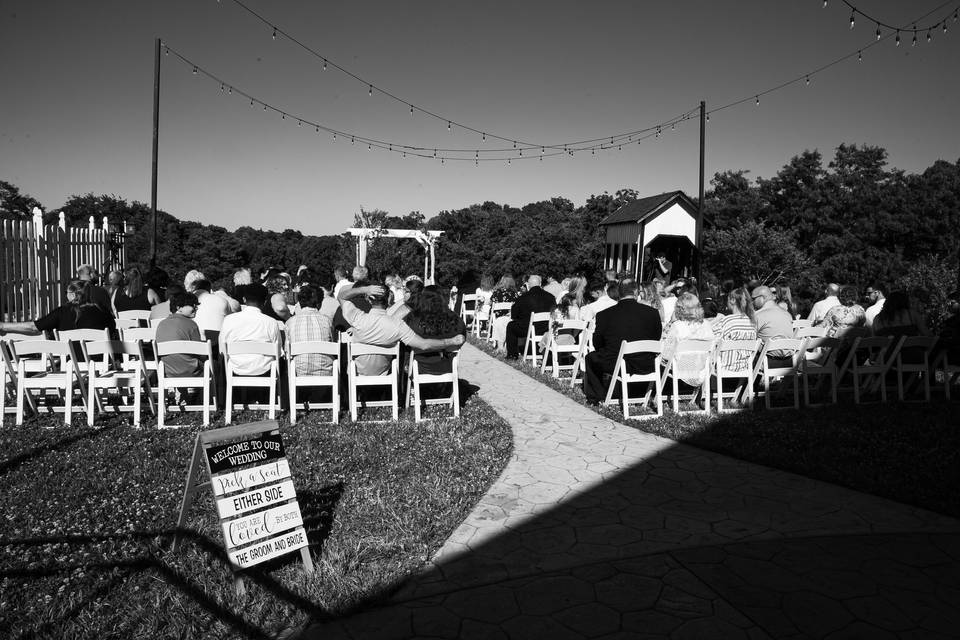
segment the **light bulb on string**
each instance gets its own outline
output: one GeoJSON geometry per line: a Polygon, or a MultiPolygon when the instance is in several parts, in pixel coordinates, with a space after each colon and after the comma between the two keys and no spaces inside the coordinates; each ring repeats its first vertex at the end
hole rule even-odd
{"type": "Polygon", "coordinates": [[[170,52],[169,46],[165,46],[165,55],[169,56],[170,52]]]}
{"type": "Polygon", "coordinates": [[[895,46],[899,47],[901,43],[900,33],[898,29],[897,32],[895,40],[895,46]]]}
{"type": "Polygon", "coordinates": [[[302,120],[298,120],[298,127],[302,127],[302,120]]]}
{"type": "Polygon", "coordinates": [[[944,34],[946,34],[948,29],[946,19],[942,24],[942,30],[944,34]]]}
{"type": "Polygon", "coordinates": [[[759,96],[757,94],[755,103],[758,107],[760,103],[759,99],[759,96]]]}
{"type": "Polygon", "coordinates": [[[442,165],[445,164],[445,159],[443,158],[441,158],[441,163],[442,165]]]}
{"type": "Polygon", "coordinates": [[[856,14],[855,10],[851,12],[849,27],[852,30],[855,26],[855,14],[856,14]]]}
{"type": "Polygon", "coordinates": [[[282,120],[285,120],[285,113],[282,112],[282,120]]]}
{"type": "Polygon", "coordinates": [[[402,158],[404,159],[406,158],[406,154],[405,150],[402,154],[402,158]]]}
{"type": "Polygon", "coordinates": [[[327,70],[327,61],[324,57],[323,61],[322,70],[325,71],[327,70]]]}
{"type": "Polygon", "coordinates": [[[231,95],[232,95],[232,87],[228,87],[228,94],[231,95]]]}
{"type": "Polygon", "coordinates": [[[250,101],[250,107],[252,108],[254,105],[254,101],[252,98],[250,101]]]}
{"type": "Polygon", "coordinates": [[[511,164],[511,160],[508,156],[507,161],[508,165],[511,164]]]}
{"type": "Polygon", "coordinates": [[[224,87],[223,83],[221,83],[220,88],[221,93],[223,93],[225,91],[225,87],[224,87]]]}
{"type": "Polygon", "coordinates": [[[517,144],[516,141],[513,141],[513,148],[515,149],[517,148],[517,144]]]}
{"type": "Polygon", "coordinates": [[[482,141],[485,141],[486,140],[486,136],[485,133],[482,133],[482,141]]]}
{"type": "Polygon", "coordinates": [[[926,35],[926,39],[927,43],[930,43],[932,40],[932,38],[930,30],[928,30],[926,35]]]}
{"type": "Polygon", "coordinates": [[[914,33],[911,44],[912,47],[915,47],[917,44],[917,37],[915,33],[914,33]]]}
{"type": "Polygon", "coordinates": [[[194,66],[192,72],[195,75],[199,74],[198,73],[198,67],[196,66],[194,66]]]}
{"type": "Polygon", "coordinates": [[[371,151],[372,149],[372,145],[368,143],[368,151],[371,151]]]}
{"type": "Polygon", "coordinates": [[[410,105],[410,114],[413,115],[414,115],[414,109],[413,105],[410,105]]]}
{"type": "Polygon", "coordinates": [[[618,145],[618,151],[622,151],[622,145],[618,145]]]}
{"type": "Polygon", "coordinates": [[[877,23],[876,33],[876,37],[878,41],[880,40],[882,35],[879,23],[877,23]]]}
{"type": "Polygon", "coordinates": [[[275,40],[276,40],[277,36],[277,31],[276,27],[273,28],[272,39],[275,40]]]}
{"type": "Polygon", "coordinates": [[[823,8],[826,8],[828,3],[828,0],[823,0],[823,8]]]}
{"type": "Polygon", "coordinates": [[[858,62],[862,62],[862,50],[858,50],[858,62]]]}
{"type": "Polygon", "coordinates": [[[706,122],[709,122],[710,120],[710,115],[708,114],[706,114],[706,122]]]}
{"type": "Polygon", "coordinates": [[[434,149],[433,152],[433,157],[436,158],[437,156],[437,149],[434,149]]]}
{"type": "Polygon", "coordinates": [[[541,155],[545,153],[545,148],[543,145],[541,148],[541,155]]]}
{"type": "Polygon", "coordinates": [[[451,121],[448,120],[448,124],[447,122],[448,128],[447,126],[449,132],[450,131],[452,130],[451,125],[451,121]]]}
{"type": "Polygon", "coordinates": [[[267,106],[264,102],[263,109],[263,111],[266,111],[267,110],[267,106]]]}
{"type": "Polygon", "coordinates": [[[810,84],[810,79],[808,74],[805,79],[805,84],[808,85],[810,84]]]}
{"type": "Polygon", "coordinates": [[[392,144],[393,143],[389,144],[388,149],[391,153],[392,151],[392,144]]]}
{"type": "Polygon", "coordinates": [[[475,166],[479,166],[479,164],[478,159],[475,159],[475,166]]]}
{"type": "Polygon", "coordinates": [[[319,134],[319,126],[317,126],[316,125],[315,132],[319,134]]]}
{"type": "Polygon", "coordinates": [[[354,136],[351,136],[351,144],[355,144],[355,140],[354,136]]]}
{"type": "Polygon", "coordinates": [[[368,88],[368,95],[371,96],[372,96],[373,92],[373,88],[371,83],[368,88]]]}

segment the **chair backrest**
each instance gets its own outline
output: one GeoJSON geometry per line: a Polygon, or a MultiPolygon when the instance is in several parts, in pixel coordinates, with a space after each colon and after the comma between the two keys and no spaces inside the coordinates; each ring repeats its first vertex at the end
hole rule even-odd
{"type": "Polygon", "coordinates": [[[109,340],[105,341],[91,341],[86,343],[87,356],[118,355],[140,355],[141,351],[139,343],[135,341],[123,340],[109,340]]]}
{"type": "Polygon", "coordinates": [[[157,356],[160,357],[177,354],[181,354],[212,357],[212,349],[210,341],[196,341],[175,340],[156,343],[157,356]]]}
{"type": "Polygon", "coordinates": [[[148,323],[149,327],[154,328],[159,325],[159,323],[163,321],[163,320],[167,318],[149,318],[148,323]]]}
{"type": "Polygon", "coordinates": [[[826,334],[826,328],[822,326],[811,326],[799,327],[795,329],[794,336],[796,338],[811,338],[824,337],[826,334]]]}
{"type": "Polygon", "coordinates": [[[551,316],[551,312],[537,312],[532,314],[531,312],[529,324],[529,333],[534,336],[538,337],[543,335],[543,333],[537,333],[535,324],[543,323],[545,328],[544,331],[548,329],[551,316]]]}
{"type": "Polygon", "coordinates": [[[250,354],[254,355],[277,356],[279,347],[278,343],[266,341],[238,341],[236,342],[228,342],[224,344],[224,351],[227,356],[238,355],[246,355],[250,354]]]}
{"type": "Polygon", "coordinates": [[[129,319],[140,321],[149,321],[151,310],[127,310],[125,311],[119,311],[117,314],[118,319],[124,320],[129,319]]]}
{"type": "Polygon", "coordinates": [[[80,342],[109,340],[109,333],[108,329],[74,329],[70,330],[57,331],[57,338],[62,341],[80,342]]]}
{"type": "Polygon", "coordinates": [[[514,303],[512,302],[492,302],[492,310],[494,313],[499,312],[510,311],[514,303]]]}
{"type": "Polygon", "coordinates": [[[477,294],[466,294],[466,293],[462,295],[461,304],[461,312],[473,312],[476,308],[477,298],[477,294]]]}
{"type": "Polygon", "coordinates": [[[588,326],[588,321],[575,319],[564,319],[559,322],[558,327],[559,329],[568,330],[584,331],[588,326]]]}
{"type": "Polygon", "coordinates": [[[13,354],[18,360],[24,356],[39,355],[48,355],[69,356],[69,346],[67,342],[58,340],[44,340],[31,340],[13,341],[9,343],[13,354]]]}
{"type": "Polygon", "coordinates": [[[812,321],[808,319],[796,319],[792,321],[792,326],[795,332],[801,328],[808,327],[812,326],[812,321]]]}
{"type": "Polygon", "coordinates": [[[287,354],[290,360],[300,355],[313,354],[320,354],[329,356],[333,358],[338,358],[340,354],[340,346],[338,343],[329,341],[300,341],[302,342],[292,343],[287,346],[287,354]]]}
{"type": "Polygon", "coordinates": [[[122,330],[125,328],[136,327],[140,327],[140,321],[134,318],[115,318],[115,325],[118,330],[122,330]]]}
{"type": "Polygon", "coordinates": [[[129,341],[136,341],[151,342],[156,340],[156,327],[132,327],[128,328],[120,329],[120,335],[122,340],[129,341]]]}
{"type": "Polygon", "coordinates": [[[688,375],[694,375],[704,371],[709,365],[714,349],[714,341],[701,339],[681,339],[677,343],[673,361],[673,369],[676,376],[682,378],[688,375]]]}
{"type": "MultiPolygon", "coordinates": [[[[790,338],[773,338],[764,341],[762,353],[765,356],[762,363],[764,367],[768,367],[767,357],[770,357],[771,352],[785,353],[792,359],[794,367],[798,366],[803,350],[803,346],[806,339],[790,338]]],[[[774,368],[781,369],[787,367],[776,367],[774,368]]]]}
{"type": "Polygon", "coordinates": [[[356,342],[351,345],[351,358],[356,358],[357,356],[374,355],[379,355],[399,357],[399,343],[390,347],[386,347],[356,342]]]}
{"type": "Polygon", "coordinates": [[[897,360],[900,361],[905,357],[912,361],[921,361],[924,363],[929,363],[929,358],[931,353],[937,344],[939,339],[935,337],[919,336],[908,336],[902,338],[897,355],[897,360]]]}
{"type": "Polygon", "coordinates": [[[842,340],[837,338],[819,337],[806,338],[804,345],[804,351],[811,352],[819,350],[823,355],[815,364],[822,367],[831,365],[835,362],[842,340]]]}
{"type": "Polygon", "coordinates": [[[647,353],[658,354],[662,353],[662,342],[658,340],[638,340],[634,341],[621,341],[620,355],[623,356],[640,353],[647,353]]]}
{"type": "Polygon", "coordinates": [[[715,355],[718,369],[722,369],[731,373],[736,372],[751,371],[754,357],[761,344],[761,339],[751,340],[722,340],[716,344],[716,350],[715,355]]]}

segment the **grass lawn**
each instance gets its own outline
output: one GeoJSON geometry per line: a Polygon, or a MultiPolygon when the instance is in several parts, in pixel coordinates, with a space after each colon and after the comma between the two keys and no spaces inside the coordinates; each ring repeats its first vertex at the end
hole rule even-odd
{"type": "MultiPolygon", "coordinates": [[[[762,409],[717,415],[673,414],[667,407],[663,418],[625,421],[619,405],[600,406],[596,409],[605,416],[640,430],[740,459],[781,469],[960,518],[960,421],[957,416],[958,406],[935,400],[930,403],[899,403],[854,405],[851,400],[835,406],[767,411],[762,409]]],[[[510,365],[580,403],[587,402],[580,387],[571,388],[568,376],[560,381],[520,361],[506,361],[510,365]]],[[[496,355],[486,342],[470,339],[473,344],[488,353],[496,355]]]]}
{"type": "MultiPolygon", "coordinates": [[[[308,616],[341,615],[361,603],[390,593],[391,586],[416,571],[460,523],[504,467],[513,448],[509,426],[474,395],[467,400],[460,420],[443,419],[427,422],[323,424],[309,418],[292,427],[281,419],[281,429],[313,555],[316,573],[304,574],[297,552],[250,575],[245,598],[236,594],[210,492],[205,490],[190,512],[189,535],[177,553],[169,551],[196,427],[159,431],[151,426],[138,431],[113,418],[95,428],[62,426],[62,417],[43,417],[16,429],[10,416],[0,432],[0,495],[4,495],[0,537],[0,636],[7,638],[195,638],[276,637],[297,628],[308,616]]],[[[263,419],[259,413],[241,416],[237,423],[263,419]]]]}

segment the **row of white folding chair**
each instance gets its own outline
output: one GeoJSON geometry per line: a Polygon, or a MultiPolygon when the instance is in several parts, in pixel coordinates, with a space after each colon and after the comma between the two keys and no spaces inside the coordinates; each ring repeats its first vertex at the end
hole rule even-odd
{"type": "Polygon", "coordinates": [[[420,422],[422,418],[422,408],[428,405],[448,404],[452,407],[453,417],[458,417],[460,413],[460,404],[458,371],[459,351],[450,353],[450,371],[445,373],[424,373],[420,371],[420,364],[415,353],[411,352],[408,364],[407,389],[405,407],[414,406],[415,421],[420,422]],[[423,392],[423,385],[436,385],[439,384],[447,384],[451,386],[451,391],[449,395],[428,399],[423,392]]]}
{"type": "MultiPolygon", "coordinates": [[[[13,343],[25,340],[29,341],[44,340],[45,336],[41,334],[36,335],[18,334],[7,334],[0,339],[0,356],[3,366],[0,372],[0,410],[0,419],[8,412],[16,412],[16,401],[18,390],[18,374],[17,369],[18,363],[13,348],[13,343]],[[12,403],[9,409],[6,404],[9,389],[9,396],[12,403]]],[[[49,357],[44,357],[26,361],[25,366],[29,372],[46,371],[50,368],[49,357]]],[[[32,412],[36,413],[37,409],[32,397],[28,395],[26,399],[32,412]]]]}
{"type": "Polygon", "coordinates": [[[484,336],[488,342],[493,342],[493,326],[496,318],[505,315],[509,315],[510,312],[514,303],[512,302],[492,302],[489,317],[486,326],[486,335],[484,336]]]}
{"type": "Polygon", "coordinates": [[[528,324],[528,328],[522,356],[523,361],[529,360],[532,365],[536,368],[540,355],[537,350],[541,341],[546,333],[550,332],[551,312],[537,312],[531,314],[528,324]],[[541,325],[541,328],[545,327],[544,331],[538,333],[537,325],[541,325]]]}
{"type": "Polygon", "coordinates": [[[103,340],[82,343],[83,351],[87,366],[86,381],[88,391],[87,410],[87,424],[93,426],[96,410],[104,411],[107,405],[99,395],[98,390],[115,390],[119,394],[123,391],[132,391],[134,398],[132,405],[118,403],[113,406],[116,411],[132,411],[133,424],[138,427],[140,423],[141,393],[145,392],[152,413],[154,413],[153,398],[149,372],[147,368],[141,341],[103,340]]]}
{"type": "Polygon", "coordinates": [[[464,323],[469,328],[471,328],[476,316],[478,296],[475,294],[468,294],[464,293],[461,298],[460,312],[460,316],[464,323]]]}

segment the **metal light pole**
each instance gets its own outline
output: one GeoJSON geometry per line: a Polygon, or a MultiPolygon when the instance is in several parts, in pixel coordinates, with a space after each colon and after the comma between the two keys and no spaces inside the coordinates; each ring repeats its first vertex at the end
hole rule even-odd
{"type": "Polygon", "coordinates": [[[153,124],[152,147],[151,201],[151,222],[152,232],[150,244],[150,268],[156,267],[157,249],[157,188],[158,154],[159,112],[161,40],[157,37],[155,52],[154,81],[153,124]]]}
{"type": "Polygon", "coordinates": [[[704,191],[705,169],[705,119],[706,115],[705,106],[705,101],[700,101],[700,145],[699,168],[699,193],[697,217],[695,235],[696,239],[697,261],[696,275],[699,288],[703,286],[702,276],[703,266],[703,213],[704,191]]]}

